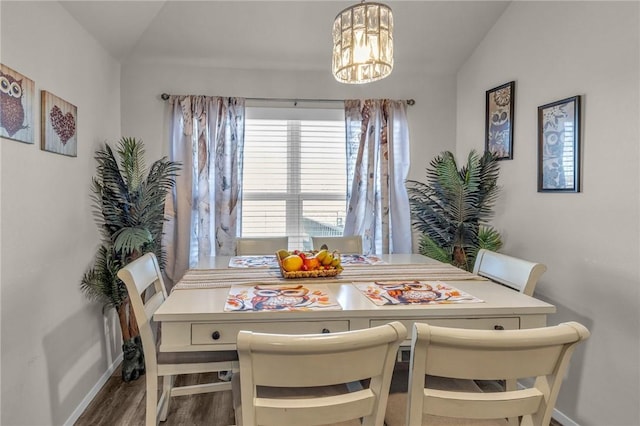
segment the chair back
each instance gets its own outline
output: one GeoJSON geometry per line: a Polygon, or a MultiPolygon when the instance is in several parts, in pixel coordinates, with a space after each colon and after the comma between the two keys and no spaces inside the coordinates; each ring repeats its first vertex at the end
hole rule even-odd
{"type": "Polygon", "coordinates": [[[237,340],[240,369],[240,383],[242,423],[246,425],[267,424],[308,426],[335,423],[362,418],[364,426],[383,425],[389,388],[399,345],[406,338],[407,330],[399,321],[381,326],[359,330],[326,334],[291,335],[256,333],[248,331],[240,331],[237,340]],[[370,379],[368,387],[349,392],[346,384],[370,379]],[[268,398],[261,397],[257,390],[261,387],[275,387],[280,391],[268,398]],[[343,384],[344,392],[337,394],[323,391],[343,384]],[[300,388],[314,389],[313,395],[298,396],[305,393],[300,388]],[[281,392],[292,387],[293,393],[281,392]]]}
{"type": "Polygon", "coordinates": [[[322,245],[326,245],[330,251],[336,250],[343,254],[363,254],[363,248],[362,237],[358,235],[359,236],[345,236],[331,237],[311,236],[313,250],[321,250],[322,245]]]}
{"type": "Polygon", "coordinates": [[[589,337],[590,333],[582,324],[571,322],[555,326],[532,329],[510,330],[473,330],[432,326],[422,323],[414,323],[410,365],[408,419],[409,426],[422,425],[423,414],[436,416],[475,419],[500,419],[523,416],[522,424],[537,425],[548,425],[556,402],[559,390],[571,357],[577,344],[589,337]],[[429,388],[429,376],[462,379],[489,380],[535,378],[535,383],[530,387],[512,391],[483,393],[463,392],[452,390],[438,390],[429,388]]]}
{"type": "Polygon", "coordinates": [[[479,249],[474,266],[473,273],[482,276],[533,297],[536,284],[541,275],[548,269],[544,264],[532,262],[503,254],[483,249],[479,249]]]}
{"type": "Polygon", "coordinates": [[[245,237],[236,239],[236,253],[239,256],[254,255],[273,255],[280,249],[288,249],[288,236],[283,237],[245,237]]]}
{"type": "Polygon", "coordinates": [[[157,364],[155,327],[152,323],[152,316],[168,296],[156,256],[152,253],[147,253],[128,264],[118,271],[117,276],[125,283],[133,312],[136,318],[142,342],[147,374],[156,375],[157,371],[149,371],[156,368],[157,364]]]}

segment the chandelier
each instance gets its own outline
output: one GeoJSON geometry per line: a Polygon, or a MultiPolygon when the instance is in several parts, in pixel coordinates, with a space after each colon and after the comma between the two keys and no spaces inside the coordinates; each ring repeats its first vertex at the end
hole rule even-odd
{"type": "Polygon", "coordinates": [[[332,69],[335,79],[342,83],[359,84],[371,82],[384,78],[390,74],[393,68],[393,18],[391,9],[386,5],[379,3],[366,3],[362,2],[345,9],[336,16],[333,26],[333,52],[332,69]]]}

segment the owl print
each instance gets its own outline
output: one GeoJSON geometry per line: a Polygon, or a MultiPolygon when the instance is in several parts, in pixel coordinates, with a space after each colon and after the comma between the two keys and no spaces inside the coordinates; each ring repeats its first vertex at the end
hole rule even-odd
{"type": "Polygon", "coordinates": [[[4,128],[9,137],[13,137],[18,131],[28,128],[25,124],[25,112],[22,100],[24,93],[23,94],[22,80],[18,80],[9,74],[5,73],[0,70],[0,127],[4,128]]]}
{"type": "Polygon", "coordinates": [[[259,286],[255,286],[255,294],[251,302],[254,310],[280,310],[284,309],[304,306],[310,302],[308,294],[308,289],[301,285],[293,287],[286,286],[269,286],[265,287],[259,286]]]}
{"type": "Polygon", "coordinates": [[[440,296],[439,292],[434,290],[431,285],[417,281],[411,282],[376,282],[377,285],[386,291],[388,295],[402,303],[411,304],[415,304],[426,303],[437,300],[440,296]]]}
{"type": "Polygon", "coordinates": [[[511,136],[513,132],[513,95],[514,83],[512,82],[487,92],[487,149],[499,158],[511,158],[511,136]]]}

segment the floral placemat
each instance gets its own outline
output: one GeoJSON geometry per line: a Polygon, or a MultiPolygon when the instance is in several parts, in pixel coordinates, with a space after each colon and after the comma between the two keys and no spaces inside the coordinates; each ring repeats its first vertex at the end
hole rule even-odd
{"type": "Polygon", "coordinates": [[[341,265],[371,265],[382,264],[386,263],[380,257],[373,255],[348,254],[347,254],[341,254],[341,265]]]}
{"type": "Polygon", "coordinates": [[[316,310],[342,310],[341,306],[329,291],[326,285],[320,284],[275,285],[269,284],[256,284],[252,285],[233,285],[230,289],[225,305],[224,311],[293,311],[316,310]]]}
{"type": "Polygon", "coordinates": [[[252,268],[269,267],[278,268],[278,263],[276,259],[275,255],[260,255],[258,256],[235,256],[230,259],[228,267],[233,268],[252,268]]]}
{"type": "Polygon", "coordinates": [[[438,281],[377,281],[366,283],[353,283],[369,300],[378,305],[417,304],[442,304],[465,303],[480,303],[484,301],[445,283],[438,281]]]}

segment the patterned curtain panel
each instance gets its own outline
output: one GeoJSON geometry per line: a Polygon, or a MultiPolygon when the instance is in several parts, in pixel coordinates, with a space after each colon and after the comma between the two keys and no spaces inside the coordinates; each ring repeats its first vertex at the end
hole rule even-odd
{"type": "Polygon", "coordinates": [[[165,233],[165,242],[168,254],[166,271],[167,277],[175,283],[182,277],[188,268],[196,265],[200,259],[215,255],[232,255],[235,251],[235,236],[241,212],[241,192],[242,158],[244,139],[244,99],[202,96],[171,96],[169,102],[172,107],[171,124],[171,160],[182,162],[182,171],[177,179],[173,197],[167,197],[165,233]]]}
{"type": "Polygon", "coordinates": [[[409,168],[409,140],[405,105],[403,101],[383,100],[346,100],[345,105],[345,113],[347,137],[347,176],[349,181],[347,187],[347,214],[345,222],[344,235],[361,235],[363,239],[363,250],[365,254],[404,253],[412,253],[412,243],[409,205],[405,182],[409,168]]]}

